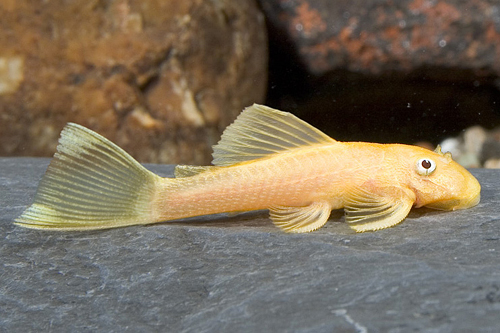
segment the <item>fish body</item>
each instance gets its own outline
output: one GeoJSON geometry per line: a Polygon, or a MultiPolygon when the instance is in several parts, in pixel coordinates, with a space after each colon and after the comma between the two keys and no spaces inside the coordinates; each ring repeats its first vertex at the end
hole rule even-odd
{"type": "Polygon", "coordinates": [[[175,178],[161,178],[149,172],[118,147],[99,135],[78,125],[71,124],[63,131],[56,155],[41,183],[33,204],[16,220],[17,224],[27,227],[63,230],[108,228],[165,221],[210,214],[268,209],[275,225],[288,232],[306,232],[316,230],[325,224],[332,209],[345,208],[346,220],[353,229],[359,232],[383,229],[401,222],[413,207],[427,206],[438,209],[451,210],[473,207],[480,201],[480,185],[468,171],[453,161],[450,154],[407,145],[336,141],[291,114],[255,104],[245,110],[224,133],[220,141],[214,148],[214,166],[177,166],[175,178]]]}

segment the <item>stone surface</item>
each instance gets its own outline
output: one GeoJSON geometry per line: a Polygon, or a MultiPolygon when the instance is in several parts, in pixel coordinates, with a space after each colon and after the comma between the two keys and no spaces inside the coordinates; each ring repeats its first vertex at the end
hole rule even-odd
{"type": "Polygon", "coordinates": [[[338,68],[358,72],[373,74],[396,71],[411,71],[423,67],[451,67],[473,69],[478,73],[499,75],[500,65],[497,60],[500,49],[500,7],[495,0],[444,0],[434,1],[422,0],[381,2],[376,0],[362,1],[340,1],[308,0],[288,1],[274,0],[260,2],[273,28],[286,35],[295,47],[300,58],[309,71],[316,74],[323,74],[338,68]]]}
{"type": "Polygon", "coordinates": [[[264,19],[255,1],[152,0],[53,1],[4,0],[0,5],[0,116],[0,155],[52,156],[61,128],[69,121],[77,122],[95,130],[114,141],[141,161],[202,164],[210,161],[210,146],[219,139],[220,131],[228,125],[244,107],[264,100],[267,83],[267,37],[264,19]]]}
{"type": "MultiPolygon", "coordinates": [[[[404,222],[396,227],[371,233],[355,234],[341,221],[340,213],[333,213],[332,221],[316,232],[296,235],[285,234],[273,227],[266,213],[252,213],[231,217],[214,216],[181,222],[94,232],[63,233],[36,231],[19,228],[10,223],[31,203],[38,182],[48,164],[48,159],[16,158],[0,158],[0,331],[17,332],[37,331],[68,332],[110,331],[235,332],[447,332],[496,332],[500,324],[500,187],[498,170],[472,169],[483,187],[481,203],[473,209],[451,212],[440,212],[423,209],[414,210],[404,222]]],[[[172,175],[173,166],[152,165],[151,169],[164,176],[172,175]]]]}

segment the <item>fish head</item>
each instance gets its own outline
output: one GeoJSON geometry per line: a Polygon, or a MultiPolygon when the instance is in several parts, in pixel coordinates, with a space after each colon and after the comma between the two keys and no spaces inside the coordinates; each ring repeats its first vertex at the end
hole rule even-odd
{"type": "Polygon", "coordinates": [[[410,188],[412,188],[416,196],[415,206],[418,207],[424,206],[435,209],[444,210],[449,210],[464,209],[472,207],[479,203],[481,186],[475,177],[467,170],[452,159],[451,153],[442,153],[439,145],[434,151],[418,147],[411,146],[412,152],[405,156],[411,156],[407,162],[407,166],[410,171],[410,188]]]}

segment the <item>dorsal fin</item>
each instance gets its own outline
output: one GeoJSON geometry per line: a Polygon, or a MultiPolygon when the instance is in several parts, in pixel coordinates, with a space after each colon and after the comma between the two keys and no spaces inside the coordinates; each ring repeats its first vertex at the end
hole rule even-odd
{"type": "Polygon", "coordinates": [[[250,107],[247,107],[237,118],[234,123],[225,130],[218,144],[213,147],[213,165],[222,166],[227,166],[242,162],[260,158],[280,152],[296,148],[318,144],[334,143],[336,141],[317,129],[288,112],[284,112],[261,105],[255,104],[250,107]]]}

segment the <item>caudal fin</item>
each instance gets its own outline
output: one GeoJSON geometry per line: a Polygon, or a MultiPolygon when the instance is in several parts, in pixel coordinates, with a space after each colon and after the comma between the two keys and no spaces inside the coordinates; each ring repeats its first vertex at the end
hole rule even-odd
{"type": "Polygon", "coordinates": [[[102,136],[82,126],[70,123],[63,129],[55,155],[39,185],[33,204],[19,217],[15,220],[16,224],[27,228],[61,230],[79,230],[102,229],[154,222],[152,207],[156,186],[161,178],[146,169],[123,150],[102,136]]]}

